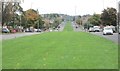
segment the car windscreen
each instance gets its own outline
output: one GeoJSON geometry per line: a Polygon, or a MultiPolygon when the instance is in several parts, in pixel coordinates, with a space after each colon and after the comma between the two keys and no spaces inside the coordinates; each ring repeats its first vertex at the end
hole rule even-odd
{"type": "Polygon", "coordinates": [[[103,28],[106,30],[112,30],[112,28],[103,28]]]}

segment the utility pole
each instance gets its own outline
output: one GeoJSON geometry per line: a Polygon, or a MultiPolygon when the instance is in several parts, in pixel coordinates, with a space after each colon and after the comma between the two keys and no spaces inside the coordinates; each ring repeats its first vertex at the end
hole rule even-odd
{"type": "Polygon", "coordinates": [[[1,2],[2,6],[2,8],[1,12],[2,10],[1,14],[2,12],[1,19],[2,25],[2,27],[4,22],[3,21],[3,10],[4,12],[3,8],[4,9],[3,5],[4,7],[4,2],[1,2]]]}
{"type": "MultiPolygon", "coordinates": [[[[38,29],[37,29],[39,33],[39,22],[40,23],[38,18],[37,23],[37,27],[38,29]]],[[[38,8],[37,10],[38,15],[39,13],[38,8]]]]}
{"type": "Polygon", "coordinates": [[[31,4],[31,8],[32,10],[33,3],[32,1],[31,4]]]}
{"type": "Polygon", "coordinates": [[[75,24],[76,22],[76,5],[75,7],[75,24]]]}
{"type": "Polygon", "coordinates": [[[103,1],[103,11],[104,9],[104,0],[103,1]]]}
{"type": "MultiPolygon", "coordinates": [[[[117,5],[118,9],[117,16],[117,21],[118,29],[118,33],[120,33],[120,29],[119,31],[120,27],[120,1],[116,3],[119,3],[117,5]]],[[[120,43],[120,39],[119,41],[118,39],[118,43],[120,43]]],[[[119,39],[119,37],[117,38],[119,39]]]]}

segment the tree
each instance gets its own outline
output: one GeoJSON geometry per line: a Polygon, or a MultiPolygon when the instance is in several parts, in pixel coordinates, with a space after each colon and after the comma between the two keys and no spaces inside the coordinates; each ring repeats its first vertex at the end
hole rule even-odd
{"type": "Polygon", "coordinates": [[[19,3],[15,3],[7,2],[9,3],[4,3],[2,4],[3,8],[2,13],[2,24],[4,25],[5,22],[7,24],[5,25],[10,25],[14,27],[16,25],[18,25],[14,23],[19,23],[20,19],[19,21],[19,15],[15,12],[18,11],[23,12],[23,10],[21,6],[20,7],[19,3]]]}
{"type": "Polygon", "coordinates": [[[117,10],[114,8],[106,8],[108,9],[104,9],[102,14],[101,15],[101,20],[103,25],[111,25],[116,26],[117,24],[116,25],[117,15],[117,10]]]}
{"type": "Polygon", "coordinates": [[[60,23],[61,25],[62,19],[63,18],[57,17],[52,24],[52,28],[53,27],[57,28],[60,23]]]}
{"type": "Polygon", "coordinates": [[[87,20],[91,23],[90,24],[98,26],[101,24],[100,15],[99,14],[95,14],[90,18],[87,20]]]}
{"type": "Polygon", "coordinates": [[[2,25],[8,25],[7,24],[7,23],[11,21],[14,15],[13,10],[13,4],[11,3],[4,3],[5,8],[3,8],[2,15],[2,25]],[[6,23],[6,24],[5,24],[5,23],[6,23]]]}
{"type": "Polygon", "coordinates": [[[82,25],[81,15],[80,17],[79,15],[76,21],[76,22],[78,25],[82,25]]]}
{"type": "Polygon", "coordinates": [[[50,20],[48,19],[44,19],[44,25],[45,29],[49,29],[50,27],[50,20]]]}
{"type": "Polygon", "coordinates": [[[36,22],[35,28],[43,29],[44,27],[44,23],[46,22],[43,21],[41,15],[38,20],[36,22]]]}
{"type": "Polygon", "coordinates": [[[39,16],[38,12],[33,9],[28,9],[30,10],[25,11],[25,15],[24,16],[27,21],[26,25],[29,27],[33,26],[31,27],[33,27],[37,24],[34,22],[40,19],[40,14],[39,16]]]}

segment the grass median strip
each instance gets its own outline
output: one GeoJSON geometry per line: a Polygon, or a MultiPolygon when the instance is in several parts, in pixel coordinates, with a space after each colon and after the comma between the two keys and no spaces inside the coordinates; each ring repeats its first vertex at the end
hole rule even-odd
{"type": "Polygon", "coordinates": [[[3,41],[3,68],[6,69],[12,68],[13,69],[59,69],[79,69],[96,69],[100,68],[105,69],[105,68],[114,69],[118,67],[118,49],[117,45],[110,41],[105,39],[88,33],[82,32],[76,32],[72,31],[71,27],[69,23],[68,23],[65,28],[70,28],[68,29],[67,29],[62,32],[56,32],[46,33],[29,36],[8,40],[3,41]],[[67,31],[70,29],[71,31],[67,31]]]}

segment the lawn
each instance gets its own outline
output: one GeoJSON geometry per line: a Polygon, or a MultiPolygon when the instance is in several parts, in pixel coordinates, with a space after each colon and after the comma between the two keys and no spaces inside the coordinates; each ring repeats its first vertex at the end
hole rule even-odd
{"type": "Polygon", "coordinates": [[[19,38],[8,40],[3,41],[3,47],[2,45],[3,53],[3,69],[117,69],[118,67],[118,49],[117,44],[113,43],[113,42],[108,40],[101,37],[96,36],[85,32],[73,32],[70,22],[68,23],[67,23],[65,28],[63,32],[53,32],[40,34],[29,36],[19,38]]]}

